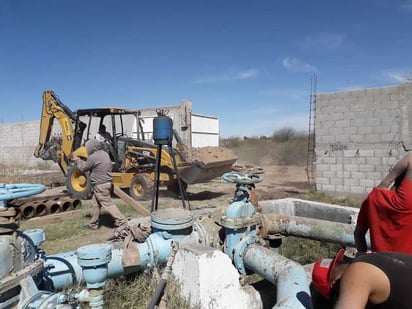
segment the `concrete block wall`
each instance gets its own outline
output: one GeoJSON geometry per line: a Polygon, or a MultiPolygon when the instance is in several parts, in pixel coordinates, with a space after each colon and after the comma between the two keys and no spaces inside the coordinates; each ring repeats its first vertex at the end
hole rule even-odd
{"type": "Polygon", "coordinates": [[[397,161],[407,153],[406,149],[412,148],[411,144],[412,125],[409,120],[412,115],[412,83],[403,85],[388,87],[319,94],[316,97],[315,128],[316,142],[315,146],[316,158],[316,188],[320,191],[366,195],[376,185],[382,180],[397,161]]]}
{"type": "Polygon", "coordinates": [[[38,143],[40,126],[40,121],[30,121],[26,122],[3,124],[0,127],[0,140],[1,144],[0,159],[0,164],[11,166],[16,166],[35,167],[46,161],[33,157],[33,152],[38,143]]]}

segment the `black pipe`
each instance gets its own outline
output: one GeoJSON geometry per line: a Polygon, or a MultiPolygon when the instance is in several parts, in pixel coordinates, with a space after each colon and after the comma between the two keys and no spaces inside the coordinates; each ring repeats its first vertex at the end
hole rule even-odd
{"type": "Polygon", "coordinates": [[[154,309],[158,304],[162,296],[163,296],[165,287],[166,287],[167,281],[166,279],[161,279],[154,292],[151,300],[147,308],[148,309],[154,309]]]}
{"type": "Polygon", "coordinates": [[[171,246],[172,246],[172,250],[170,255],[166,264],[166,266],[160,280],[154,292],[151,300],[147,308],[148,309],[154,309],[158,304],[160,300],[163,295],[167,282],[170,273],[172,268],[172,265],[174,261],[177,250],[178,252],[179,246],[175,241],[172,241],[171,246]]]}

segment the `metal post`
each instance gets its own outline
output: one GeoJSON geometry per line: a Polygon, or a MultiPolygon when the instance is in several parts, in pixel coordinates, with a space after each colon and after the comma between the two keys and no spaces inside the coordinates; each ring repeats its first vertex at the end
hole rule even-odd
{"type": "Polygon", "coordinates": [[[153,196],[152,201],[151,212],[153,212],[157,210],[158,208],[158,200],[159,190],[159,186],[160,180],[159,182],[160,175],[161,155],[162,149],[162,145],[160,144],[158,145],[157,146],[156,161],[155,172],[155,176],[154,185],[155,193],[153,196]]]}
{"type": "MultiPolygon", "coordinates": [[[[174,156],[174,152],[171,144],[168,145],[169,154],[172,159],[174,169],[175,169],[177,180],[178,185],[182,201],[183,208],[186,209],[186,203],[185,205],[186,196],[186,192],[183,188],[181,181],[181,180],[177,166],[176,160],[174,156]]],[[[189,206],[189,211],[190,209],[190,204],[189,206]]]]}

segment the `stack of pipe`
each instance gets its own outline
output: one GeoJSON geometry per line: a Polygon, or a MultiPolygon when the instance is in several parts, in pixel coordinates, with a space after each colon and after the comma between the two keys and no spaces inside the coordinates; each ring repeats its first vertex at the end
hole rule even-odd
{"type": "Polygon", "coordinates": [[[37,216],[41,216],[78,209],[81,205],[81,200],[69,197],[56,197],[58,198],[26,201],[23,204],[16,206],[17,214],[17,218],[22,218],[29,219],[37,216]]]}

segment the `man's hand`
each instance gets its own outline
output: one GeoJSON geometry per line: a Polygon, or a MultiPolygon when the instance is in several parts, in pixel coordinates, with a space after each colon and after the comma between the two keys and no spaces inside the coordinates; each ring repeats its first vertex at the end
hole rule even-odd
{"type": "Polygon", "coordinates": [[[73,162],[77,161],[77,160],[80,158],[73,153],[70,153],[69,158],[70,161],[73,162]]]}

